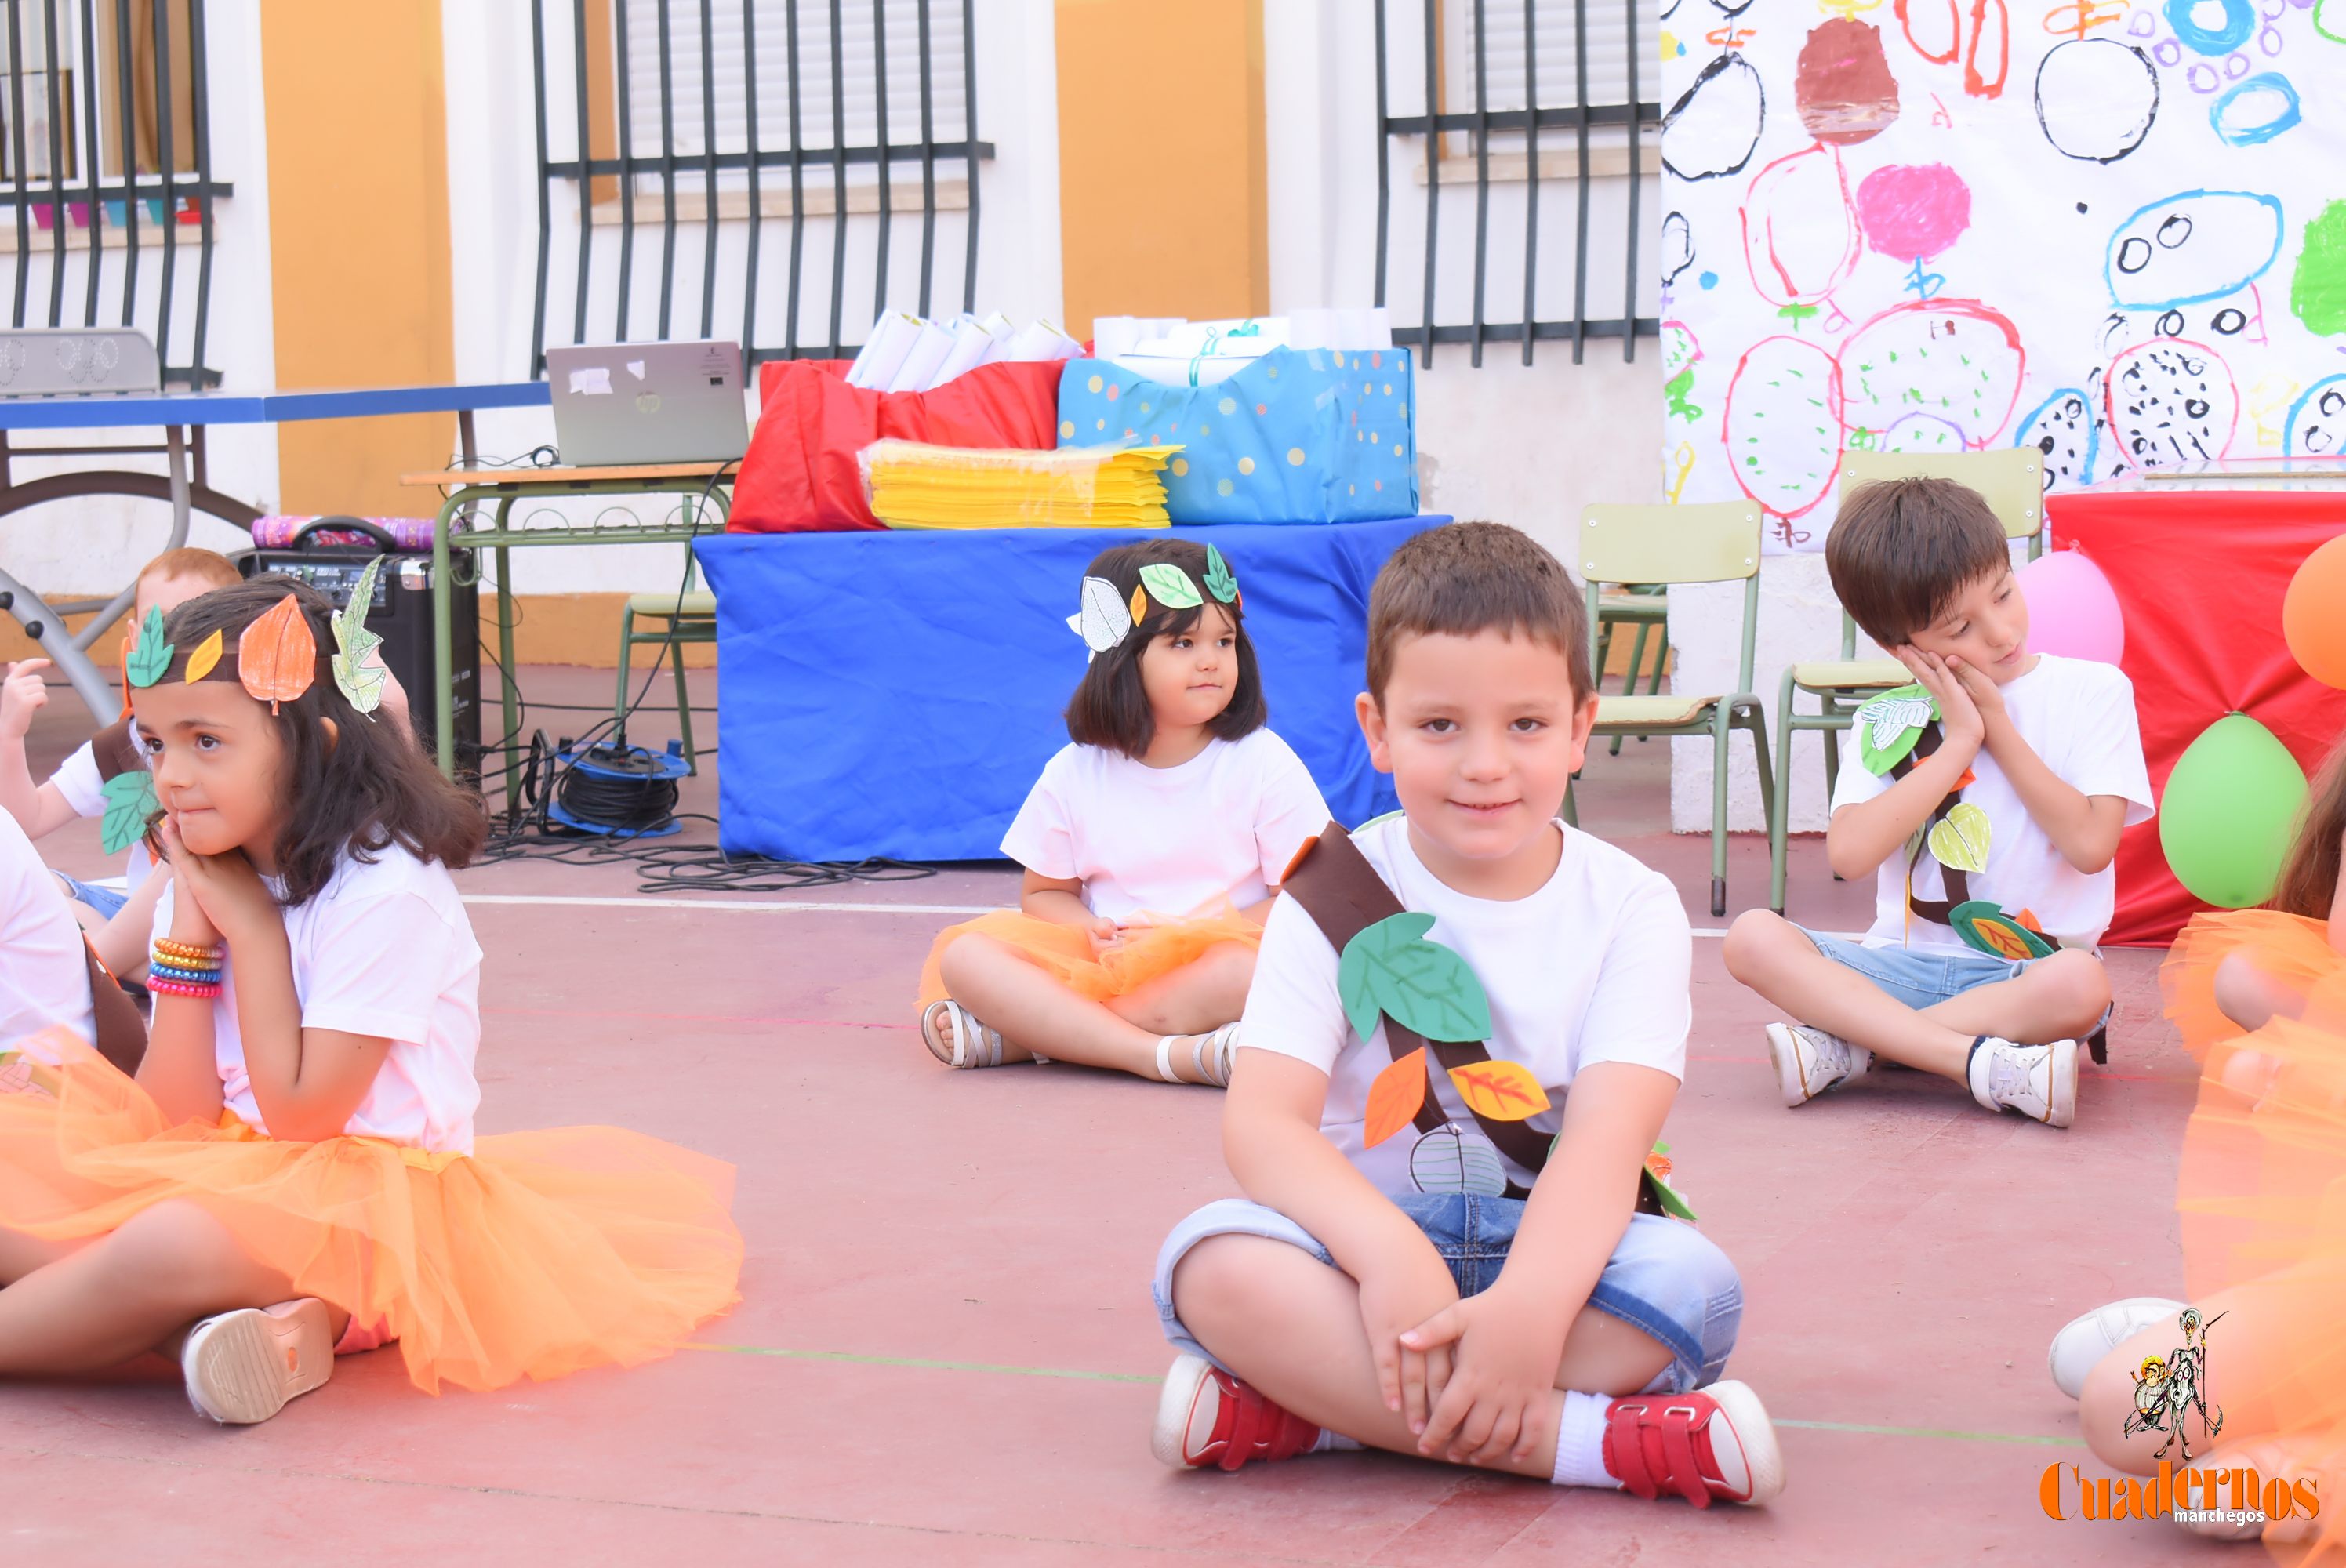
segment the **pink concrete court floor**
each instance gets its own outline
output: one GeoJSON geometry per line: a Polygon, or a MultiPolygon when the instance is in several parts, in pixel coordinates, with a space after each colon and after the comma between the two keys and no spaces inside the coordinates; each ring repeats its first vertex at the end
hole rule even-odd
{"type": "MultiPolygon", "coordinates": [[[[1545,1486],[1382,1455],[1317,1456],[1233,1473],[1171,1474],[1147,1450],[1158,1380],[1168,1360],[1147,1288],[1156,1247],[1179,1215],[1235,1187],[1219,1158],[1216,1094],[1058,1066],[952,1074],[918,1044],[909,997],[932,932],[963,911],[1015,899],[1014,872],[962,866],[921,881],[758,895],[639,896],[626,867],[505,863],[460,875],[486,960],[481,1130],[617,1122],[738,1163],[743,1304],[668,1361],[484,1394],[418,1394],[391,1352],[343,1360],[331,1384],[260,1428],[224,1431],[193,1415],[159,1362],[105,1381],[0,1386],[0,1563],[2165,1563],[2215,1552],[2168,1523],[2051,1522],[2037,1502],[2048,1463],[2094,1464],[2044,1363],[2049,1335],[2073,1314],[2116,1297],[2179,1288],[2172,1186],[2194,1080],[2157,1006],[2154,952],[2113,954],[2119,1009],[2109,1067],[2086,1069],[2077,1125],[2066,1133],[1981,1112],[1952,1084],[1894,1074],[1795,1112],[1780,1105],[1760,1033],[1769,1013],[1725,974],[1707,901],[1707,842],[1663,832],[1664,743],[1633,744],[1589,765],[1583,820],[1674,876],[1698,927],[1691,1070],[1667,1133],[1704,1228],[1741,1267],[1749,1304],[1730,1372],[1758,1389],[1780,1426],[1790,1487],[1769,1510],[1711,1509],[1545,1486]]],[[[1831,881],[1816,840],[1797,843],[1791,914],[1831,930],[1862,924],[1865,893],[1831,881]]],[[[525,686],[541,703],[607,701],[607,675],[530,669],[525,686]]],[[[33,733],[36,768],[54,763],[83,731],[63,691],[33,733]]],[[[1764,842],[1735,842],[1730,908],[1765,900],[1764,842]]],[[[43,846],[67,871],[104,874],[93,822],[43,846]]],[[[688,787],[687,806],[715,811],[713,760],[688,787]]],[[[577,732],[591,715],[542,710],[533,720],[577,732]]],[[[664,739],[666,716],[638,724],[637,739],[664,739]]]]}

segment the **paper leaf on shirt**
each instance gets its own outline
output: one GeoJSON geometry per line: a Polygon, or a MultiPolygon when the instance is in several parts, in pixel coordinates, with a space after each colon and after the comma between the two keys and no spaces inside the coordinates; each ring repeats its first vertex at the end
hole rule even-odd
{"type": "Polygon", "coordinates": [[[378,555],[368,564],[355,585],[345,607],[331,617],[330,625],[339,650],[329,662],[337,686],[355,710],[369,715],[381,704],[387,672],[378,657],[370,657],[384,640],[363,625],[384,556],[378,555]]]}
{"type": "Polygon", "coordinates": [[[239,652],[240,679],[246,692],[256,700],[269,702],[274,714],[281,701],[297,699],[308,690],[314,679],[318,646],[299,598],[290,592],[250,625],[240,634],[239,652]]]}
{"type": "Polygon", "coordinates": [[[1478,1131],[1446,1126],[1422,1136],[1411,1148],[1408,1169],[1413,1186],[1424,1193],[1469,1193],[1494,1196],[1505,1195],[1509,1186],[1507,1171],[1495,1146],[1478,1131]]]}
{"type": "Polygon", "coordinates": [[[1088,658],[1118,647],[1133,629],[1134,618],[1108,579],[1087,575],[1082,582],[1079,612],[1066,618],[1068,626],[1086,644],[1088,658]]]}
{"type": "Polygon", "coordinates": [[[117,775],[103,785],[104,809],[101,820],[101,849],[108,856],[126,851],[148,834],[150,816],[159,808],[151,774],[143,767],[117,775]]]}
{"type": "Polygon", "coordinates": [[[1949,923],[1966,945],[2000,959],[2015,962],[2048,956],[2055,951],[2049,942],[2008,915],[1993,901],[1975,900],[1958,905],[1950,911],[1949,923]]]}
{"type": "Polygon", "coordinates": [[[1858,735],[1862,765],[1872,775],[1882,776],[1912,751],[1924,726],[1938,717],[1936,706],[1923,687],[1913,684],[1880,694],[1859,708],[1851,719],[1858,735]]]}
{"type": "Polygon", "coordinates": [[[1677,1192],[1670,1182],[1673,1166],[1667,1154],[1668,1145],[1657,1143],[1646,1160],[1642,1178],[1666,1214],[1690,1223],[1696,1223],[1697,1216],[1677,1192]]]}
{"type": "Polygon", "coordinates": [[[1962,802],[1953,807],[1946,817],[1929,830],[1927,846],[1940,865],[1969,874],[1982,874],[1987,868],[1992,834],[1990,820],[1984,810],[1974,803],[1962,802]]]}
{"type": "Polygon", "coordinates": [[[224,629],[217,627],[199,644],[188,660],[183,679],[185,683],[191,684],[204,678],[217,667],[224,651],[224,629]]]}
{"type": "Polygon", "coordinates": [[[1207,570],[1203,585],[1218,600],[1225,604],[1232,603],[1238,596],[1237,579],[1216,545],[1209,544],[1207,547],[1207,570]]]}
{"type": "Polygon", "coordinates": [[[1486,1040],[1493,1032],[1487,996],[1464,958],[1453,950],[1424,939],[1435,920],[1431,914],[1404,911],[1365,927],[1345,945],[1339,967],[1339,993],[1347,1016],[1363,1041],[1372,1036],[1381,1013],[1429,1040],[1471,1043],[1486,1040]]]}
{"type": "Polygon", "coordinates": [[[1520,1121],[1550,1108],[1551,1102],[1536,1077],[1518,1062],[1498,1059],[1451,1068],[1448,1074],[1469,1109],[1492,1121],[1520,1121]]]}
{"type": "Polygon", "coordinates": [[[1363,1147],[1375,1147],[1412,1123],[1423,1104],[1427,1086],[1426,1049],[1421,1047],[1389,1064],[1373,1080],[1367,1097],[1363,1134],[1363,1147]]]}
{"type": "Polygon", "coordinates": [[[159,606],[152,606],[140,625],[137,647],[127,651],[124,659],[124,670],[127,681],[132,687],[142,688],[156,685],[168,668],[176,646],[166,639],[163,613],[159,606]]]}
{"type": "Polygon", "coordinates": [[[1158,602],[1169,609],[1178,610],[1198,607],[1203,604],[1203,597],[1194,582],[1179,566],[1168,563],[1158,562],[1142,565],[1138,574],[1142,585],[1158,602]]]}

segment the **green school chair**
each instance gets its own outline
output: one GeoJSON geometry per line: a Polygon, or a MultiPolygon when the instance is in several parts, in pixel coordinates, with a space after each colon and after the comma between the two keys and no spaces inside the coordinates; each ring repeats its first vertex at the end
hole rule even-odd
{"type": "Polygon", "coordinates": [[[658,645],[653,668],[672,656],[682,759],[696,775],[697,769],[683,646],[688,643],[714,643],[717,639],[715,594],[696,588],[698,565],[688,562],[684,589],[631,595],[623,606],[617,664],[614,730],[624,736],[632,694],[630,688],[631,652],[638,645],[658,645]],[[658,629],[639,631],[635,625],[638,619],[658,623],[658,629]]]}
{"type": "MultiPolygon", "coordinates": [[[[1578,535],[1579,571],[1585,581],[1592,657],[1598,640],[1601,585],[1661,585],[1741,580],[1745,585],[1738,685],[1732,693],[1601,696],[1593,736],[1688,737],[1708,734],[1714,740],[1711,912],[1725,913],[1729,738],[1735,729],[1751,734],[1767,820],[1774,818],[1765,709],[1751,691],[1757,621],[1762,510],[1757,503],[1740,501],[1698,504],[1649,505],[1593,504],[1586,508],[1578,535]]],[[[1565,817],[1577,825],[1574,795],[1568,787],[1565,817]]]]}
{"type": "MultiPolygon", "coordinates": [[[[1793,664],[1783,672],[1778,704],[1774,814],[1770,822],[1770,907],[1780,915],[1785,910],[1788,865],[1790,783],[1793,735],[1803,730],[1831,732],[1848,728],[1857,709],[1875,693],[1910,684],[1912,675],[1896,659],[1860,660],[1855,657],[1856,627],[1846,611],[1842,612],[1840,659],[1793,664]],[[1794,697],[1803,691],[1819,698],[1819,712],[1795,713],[1794,697]]],[[[1852,450],[1842,453],[1839,488],[1843,497],[1856,485],[1908,476],[1955,479],[1981,493],[2010,538],[2028,540],[2028,558],[2035,560],[2043,548],[2044,511],[2041,452],[2026,446],[1940,454],[1906,453],[1852,450]]],[[[1828,804],[1838,781],[1839,747],[1829,734],[1824,743],[1828,804]]]]}
{"type": "MultiPolygon", "coordinates": [[[[1659,644],[1647,689],[1648,695],[1658,695],[1668,661],[1666,589],[1656,585],[1607,590],[1600,595],[1598,613],[1599,634],[1595,673],[1600,685],[1608,664],[1614,628],[1617,626],[1634,626],[1636,633],[1622,688],[1625,695],[1635,695],[1649,636],[1655,630],[1660,633],[1659,644]]],[[[1614,736],[1608,752],[1617,757],[1621,751],[1623,737],[1614,736]]]]}

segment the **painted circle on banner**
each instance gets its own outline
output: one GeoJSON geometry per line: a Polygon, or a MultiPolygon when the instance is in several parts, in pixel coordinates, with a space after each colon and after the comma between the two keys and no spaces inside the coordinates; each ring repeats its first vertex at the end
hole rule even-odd
{"type": "Polygon", "coordinates": [[[1699,180],[1739,172],[1749,163],[1765,120],[1765,96],[1760,74],[1740,54],[1729,50],[1708,62],[1665,116],[1662,158],[1666,166],[1681,179],[1699,180]]]}
{"type": "Polygon", "coordinates": [[[2126,310],[2155,312],[2222,298],[2255,280],[2270,268],[2280,250],[2283,206],[2276,197],[2246,191],[2194,190],[2177,193],[2137,209],[2111,233],[2104,268],[2112,303],[2126,310]]]}
{"type": "Polygon", "coordinates": [[[1943,253],[1971,226],[1972,201],[1970,188],[1951,167],[1936,163],[1919,165],[1885,165],[1866,175],[1857,191],[1856,206],[1867,243],[1878,253],[1901,261],[1920,262],[1943,253]]]}
{"type": "Polygon", "coordinates": [[[1795,75],[1795,107],[1803,128],[1819,142],[1851,146],[1872,138],[1896,122],[1900,112],[1899,87],[1886,58],[1879,28],[1847,16],[1828,18],[1810,31],[1800,52],[1795,75]]]}
{"type": "Polygon", "coordinates": [[[1754,344],[1739,363],[1728,387],[1724,429],[1734,480],[1744,494],[1780,516],[1801,515],[1829,495],[1840,465],[1841,384],[1840,372],[1832,358],[1815,343],[1790,336],[1775,336],[1754,344]]]}
{"type": "Polygon", "coordinates": [[[2143,50],[2106,37],[2066,40],[2047,51],[2038,67],[2035,93],[2035,117],[2049,145],[2069,158],[2108,164],[2122,158],[2140,146],[2156,121],[2161,99],[2157,70],[2143,50]]]}
{"type": "Polygon", "coordinates": [[[2026,359],[2016,329],[2003,314],[1976,300],[1939,299],[1892,307],[1852,331],[1841,345],[1840,359],[1844,422],[1851,431],[1886,432],[1918,414],[1929,415],[1960,431],[1965,445],[1989,445],[2004,432],[2016,405],[2026,359]]]}
{"type": "Polygon", "coordinates": [[[2309,331],[2327,336],[2346,332],[2346,201],[2333,200],[2304,226],[2301,248],[2290,280],[2290,308],[2309,331]]]}
{"type": "Polygon", "coordinates": [[[2045,456],[2045,485],[2049,490],[2057,484],[2077,485],[2091,483],[2096,473],[2098,454],[2098,423],[2092,399],[2081,389],[2066,388],[2055,391],[2020,421],[2014,445],[2036,447],[2045,456]]]}
{"type": "Polygon", "coordinates": [[[1662,263],[1662,281],[1666,286],[1673,282],[1694,260],[1694,249],[1689,223],[1682,212],[1672,210],[1664,219],[1661,238],[1662,263]]]}
{"type": "Polygon", "coordinates": [[[1931,415],[1917,413],[1900,420],[1881,433],[1876,450],[1906,453],[1957,453],[1968,449],[1961,430],[1950,423],[1931,415]]]}
{"type": "Polygon", "coordinates": [[[2225,90],[2210,108],[2209,120],[2217,137],[2228,145],[2236,148],[2261,145],[2300,124],[2303,116],[2299,94],[2288,78],[2276,71],[2251,76],[2225,90]]]}
{"type": "Polygon", "coordinates": [[[2258,18],[2252,0],[2165,0],[2163,15],[2183,46],[2204,56],[2222,56],[2239,49],[2255,35],[2258,18]]]}
{"type": "Polygon", "coordinates": [[[1818,303],[1848,277],[1860,258],[1862,239],[1839,150],[1822,144],[1815,144],[1768,164],[1752,180],[1741,208],[1747,265],[1753,285],[1761,297],[1776,306],[1818,303]]]}
{"type": "Polygon", "coordinates": [[[2240,397],[2227,362],[2207,345],[2181,340],[2159,341],[2131,347],[2114,359],[2105,377],[2105,412],[2121,457],[2137,471],[2218,459],[2227,455],[2238,419],[2240,397]]]}
{"type": "Polygon", "coordinates": [[[2285,455],[2326,456],[2346,452],[2346,372],[2318,380],[2299,396],[2287,414],[2283,429],[2285,455]]]}

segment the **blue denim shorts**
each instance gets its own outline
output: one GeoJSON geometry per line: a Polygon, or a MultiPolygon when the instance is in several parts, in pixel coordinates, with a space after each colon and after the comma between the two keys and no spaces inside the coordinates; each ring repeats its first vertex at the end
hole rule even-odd
{"type": "Polygon", "coordinates": [[[1955,950],[1871,945],[1800,928],[1822,955],[1861,974],[1912,1010],[1921,1011],[1982,986],[2013,979],[2041,959],[2009,961],[1969,949],[1955,950]]]}
{"type": "Polygon", "coordinates": [[[53,871],[70,899],[91,908],[106,920],[110,921],[118,913],[127,900],[127,891],[92,885],[61,871],[53,871]]]}
{"type": "MultiPolygon", "coordinates": [[[[1647,1391],[1683,1392],[1719,1380],[1737,1338],[1742,1305],[1741,1283],[1732,1264],[1719,1247],[1683,1221],[1635,1214],[1587,1300],[1589,1305],[1649,1335],[1671,1350],[1672,1363],[1647,1391]]],[[[1522,1200],[1467,1194],[1406,1194],[1392,1200],[1424,1233],[1451,1268],[1461,1297],[1477,1295],[1498,1279],[1525,1206],[1522,1200]]],[[[1188,1251],[1209,1237],[1234,1233],[1289,1242],[1333,1268],[1331,1253],[1297,1223],[1276,1211],[1239,1197],[1210,1203],[1178,1223],[1161,1247],[1152,1289],[1166,1336],[1176,1348],[1213,1359],[1180,1322],[1171,1298],[1174,1269],[1188,1251]]]]}

